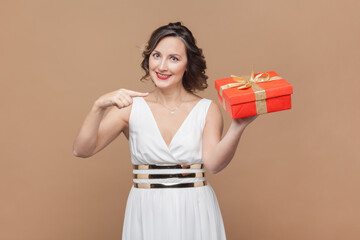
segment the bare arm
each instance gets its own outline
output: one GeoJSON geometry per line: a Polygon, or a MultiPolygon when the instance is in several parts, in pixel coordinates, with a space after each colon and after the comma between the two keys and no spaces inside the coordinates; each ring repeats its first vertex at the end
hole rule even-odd
{"type": "Polygon", "coordinates": [[[225,136],[221,139],[223,128],[223,121],[221,113],[219,108],[213,101],[209,108],[207,116],[206,123],[203,133],[203,161],[207,169],[214,174],[219,172],[223,169],[229,164],[233,157],[235,153],[240,139],[243,132],[248,124],[256,118],[257,116],[240,119],[233,120],[225,136]]]}
{"type": "Polygon", "coordinates": [[[79,157],[86,158],[95,154],[104,148],[118,136],[128,125],[128,120],[131,108],[129,107],[132,103],[132,97],[139,96],[146,96],[146,93],[140,93],[125,89],[121,89],[102,96],[97,100],[95,102],[83,123],[78,134],[75,139],[73,145],[73,155],[79,157]],[[107,108],[111,107],[110,111],[103,117],[107,108]]]}
{"type": "Polygon", "coordinates": [[[80,157],[84,158],[89,157],[95,154],[101,150],[111,142],[122,132],[126,125],[125,116],[125,111],[119,112],[122,111],[114,107],[108,112],[104,118],[103,117],[106,110],[99,108],[94,105],[91,110],[86,117],[76,138],[73,145],[73,152],[74,156],[80,157]]]}

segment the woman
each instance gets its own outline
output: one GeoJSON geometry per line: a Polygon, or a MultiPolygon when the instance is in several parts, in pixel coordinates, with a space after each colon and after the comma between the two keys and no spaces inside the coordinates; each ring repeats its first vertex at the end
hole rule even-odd
{"type": "Polygon", "coordinates": [[[222,217],[216,196],[211,186],[205,179],[205,169],[214,174],[225,168],[232,159],[241,136],[245,128],[255,117],[233,120],[227,134],[221,139],[223,127],[222,116],[218,106],[210,100],[199,97],[193,92],[207,88],[205,71],[206,65],[202,50],[196,46],[195,40],[190,30],[178,22],[162,26],[153,32],[143,55],[142,67],[145,71],[144,79],[150,77],[155,86],[151,92],[145,93],[122,89],[106,94],[97,99],[85,120],[78,135],[75,140],[73,148],[74,155],[78,157],[89,157],[97,153],[123,132],[129,140],[131,160],[134,165],[134,184],[131,189],[127,203],[123,228],[123,239],[157,239],[182,239],[186,240],[197,239],[211,240],[226,239],[222,217]],[[107,115],[103,116],[106,108],[111,108],[107,115]]]}

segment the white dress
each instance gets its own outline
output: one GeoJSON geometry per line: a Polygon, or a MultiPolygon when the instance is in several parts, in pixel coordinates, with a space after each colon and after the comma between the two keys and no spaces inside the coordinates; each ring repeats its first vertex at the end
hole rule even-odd
{"type": "MultiPolygon", "coordinates": [[[[199,187],[177,188],[136,188],[132,186],[128,198],[125,213],[122,236],[122,240],[222,240],[226,239],[225,231],[222,216],[214,190],[207,180],[207,185],[199,187]]],[[[132,164],[197,164],[202,163],[202,134],[207,113],[211,100],[203,98],[196,104],[175,134],[169,146],[164,141],[150,108],[143,97],[134,97],[129,122],[129,142],[132,164]]],[[[189,182],[202,181],[206,178],[169,178],[167,179],[133,179],[137,183],[162,183],[166,185],[189,182]]],[[[205,169],[165,169],[166,173],[203,172],[205,169]]],[[[162,169],[138,170],[133,169],[133,174],[164,173],[162,169]]]]}

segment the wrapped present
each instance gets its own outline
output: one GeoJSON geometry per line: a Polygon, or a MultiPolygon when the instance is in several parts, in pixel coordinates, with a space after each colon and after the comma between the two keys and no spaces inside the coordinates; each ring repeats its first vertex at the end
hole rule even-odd
{"type": "Polygon", "coordinates": [[[277,73],[273,71],[254,74],[253,69],[249,77],[242,77],[232,76],[229,78],[215,80],[215,87],[217,90],[220,103],[233,119],[241,118],[284,110],[291,109],[291,95],[293,92],[292,86],[285,80],[280,77],[277,73]]]}

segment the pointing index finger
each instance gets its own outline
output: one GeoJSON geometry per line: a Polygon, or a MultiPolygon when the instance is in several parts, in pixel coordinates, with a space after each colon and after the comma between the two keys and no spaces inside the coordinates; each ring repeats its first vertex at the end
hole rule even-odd
{"type": "Polygon", "coordinates": [[[144,93],[130,90],[127,90],[129,94],[131,97],[146,96],[148,95],[148,92],[144,93]]]}

